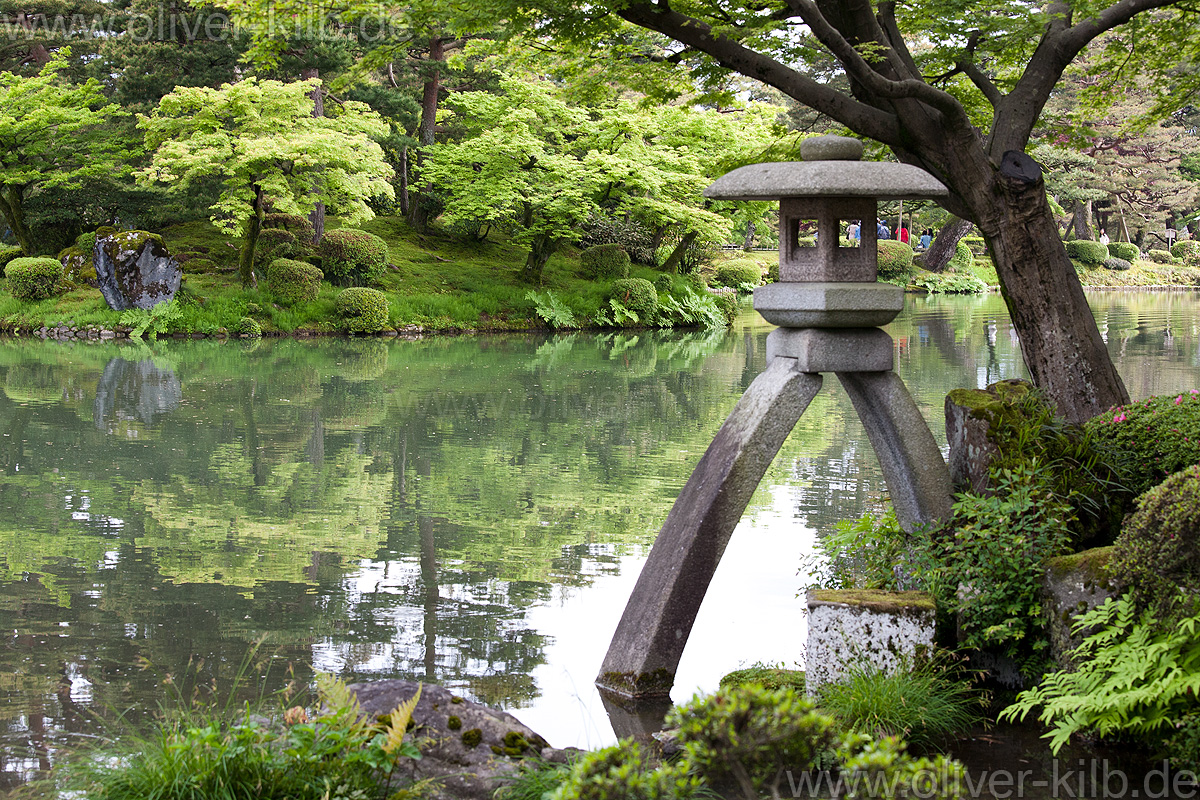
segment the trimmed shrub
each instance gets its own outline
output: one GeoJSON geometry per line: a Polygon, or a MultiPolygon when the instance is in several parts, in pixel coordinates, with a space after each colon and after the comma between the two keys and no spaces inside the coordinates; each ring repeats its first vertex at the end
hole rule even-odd
{"type": "Polygon", "coordinates": [[[339,286],[362,286],[373,281],[383,274],[388,264],[388,249],[386,243],[379,237],[367,232],[355,229],[340,229],[325,233],[318,247],[322,270],[327,279],[339,286]]]}
{"type": "Polygon", "coordinates": [[[1193,390],[1174,396],[1155,397],[1110,410],[1088,421],[1085,426],[1098,446],[1103,450],[1105,461],[1116,470],[1123,485],[1137,496],[1163,481],[1168,476],[1200,462],[1200,392],[1193,390]]]}
{"type": "Polygon", "coordinates": [[[658,297],[656,289],[650,281],[639,278],[624,278],[616,281],[612,284],[611,297],[619,302],[627,309],[636,313],[641,324],[651,324],[657,311],[658,305],[658,297]]]}
{"type": "Polygon", "coordinates": [[[352,333],[378,333],[387,326],[389,318],[389,305],[386,296],[378,290],[357,287],[347,289],[340,293],[335,302],[335,311],[346,325],[346,329],[352,333]]]}
{"type": "Polygon", "coordinates": [[[630,256],[619,244],[603,244],[588,248],[580,254],[582,276],[592,279],[614,279],[627,278],[630,264],[630,256]]]}
{"type": "Polygon", "coordinates": [[[287,259],[276,259],[269,265],[266,275],[269,289],[280,298],[292,302],[312,301],[318,297],[323,272],[309,263],[287,259]]]}
{"type": "Polygon", "coordinates": [[[1161,622],[1173,618],[1181,608],[1187,615],[1196,612],[1196,601],[1200,599],[1200,538],[1196,535],[1200,528],[1200,464],[1172,475],[1137,500],[1138,510],[1129,518],[1115,544],[1111,570],[1127,584],[1130,595],[1139,609],[1149,609],[1161,622]]]}
{"type": "Polygon", "coordinates": [[[262,338],[262,330],[260,324],[252,318],[244,315],[231,326],[230,332],[235,335],[241,335],[248,336],[252,338],[262,338]]]}
{"type": "Polygon", "coordinates": [[[716,302],[719,310],[726,321],[726,325],[732,325],[736,318],[738,313],[738,305],[736,292],[728,289],[714,289],[708,291],[716,302]]]}
{"type": "Polygon", "coordinates": [[[263,229],[281,229],[289,231],[295,236],[296,240],[309,247],[315,233],[312,223],[307,217],[297,215],[278,213],[272,213],[265,216],[263,220],[263,229]]]}
{"type": "Polygon", "coordinates": [[[762,270],[755,262],[743,259],[736,259],[719,264],[714,275],[715,284],[737,289],[744,284],[751,284],[756,286],[762,283],[762,270]]]}
{"type": "Polygon", "coordinates": [[[686,766],[665,764],[656,768],[654,764],[655,759],[637,743],[631,740],[624,740],[615,745],[582,754],[571,767],[565,779],[551,796],[557,800],[617,800],[622,797],[631,800],[681,800],[700,795],[700,782],[687,774],[686,766]]]}
{"type": "Polygon", "coordinates": [[[960,240],[956,245],[956,249],[955,253],[947,263],[945,271],[949,273],[958,273],[969,272],[974,263],[974,255],[969,246],[960,240]]]}
{"type": "Polygon", "coordinates": [[[256,245],[255,260],[259,263],[268,263],[275,258],[282,257],[293,254],[296,250],[297,240],[295,235],[286,229],[278,228],[269,228],[261,231],[256,245]]]}
{"type": "Polygon", "coordinates": [[[37,300],[49,298],[59,292],[59,284],[63,277],[63,264],[55,258],[41,257],[14,258],[6,265],[5,270],[9,290],[16,298],[24,300],[37,300]]]}
{"type": "Polygon", "coordinates": [[[1088,240],[1072,240],[1065,243],[1066,250],[1069,257],[1090,266],[1101,265],[1109,256],[1108,248],[1104,243],[1088,240]]]}
{"type": "MultiPolygon", "coordinates": [[[[650,266],[656,266],[654,239],[652,231],[636,221],[610,217],[592,216],[584,225],[580,246],[587,249],[600,245],[617,245],[625,251],[633,262],[650,266]]],[[[608,277],[626,277],[626,275],[614,276],[608,277]]]]}
{"type": "Polygon", "coordinates": [[[1110,256],[1132,262],[1136,260],[1140,257],[1140,251],[1137,245],[1129,242],[1110,242],[1107,247],[1110,256]]]}
{"type": "Polygon", "coordinates": [[[911,270],[915,253],[909,244],[891,240],[878,241],[878,271],[879,277],[885,280],[903,279],[911,270]]]}
{"type": "Polygon", "coordinates": [[[1132,263],[1128,260],[1117,257],[1110,257],[1103,262],[1104,268],[1115,271],[1126,271],[1132,268],[1132,263]]]}
{"type": "Polygon", "coordinates": [[[1169,252],[1176,259],[1189,263],[1200,260],[1200,241],[1194,240],[1179,241],[1172,245],[1169,252]]]}
{"type": "Polygon", "coordinates": [[[774,283],[779,282],[780,273],[780,269],[778,261],[773,261],[768,268],[766,282],[769,283],[774,283]]]}
{"type": "Polygon", "coordinates": [[[660,294],[670,292],[674,286],[673,277],[667,274],[663,274],[655,279],[654,284],[656,291],[660,294]]]}
{"type": "Polygon", "coordinates": [[[0,243],[0,270],[3,270],[9,262],[22,256],[23,252],[20,246],[4,244],[0,243]]]}
{"type": "Polygon", "coordinates": [[[1166,264],[1170,264],[1174,262],[1174,258],[1172,257],[1171,253],[1165,250],[1157,249],[1151,249],[1147,255],[1150,260],[1155,263],[1166,264]]]}

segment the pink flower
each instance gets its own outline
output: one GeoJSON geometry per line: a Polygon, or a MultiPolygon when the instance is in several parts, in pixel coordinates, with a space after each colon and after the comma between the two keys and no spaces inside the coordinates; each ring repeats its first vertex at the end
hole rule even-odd
{"type": "Polygon", "coordinates": [[[1181,395],[1176,398],[1175,403],[1177,405],[1181,404],[1181,403],[1183,399],[1182,395],[1181,395]]]}
{"type": "Polygon", "coordinates": [[[1117,414],[1119,415],[1114,415],[1112,422],[1115,423],[1121,422],[1126,420],[1124,413],[1117,414]]]}

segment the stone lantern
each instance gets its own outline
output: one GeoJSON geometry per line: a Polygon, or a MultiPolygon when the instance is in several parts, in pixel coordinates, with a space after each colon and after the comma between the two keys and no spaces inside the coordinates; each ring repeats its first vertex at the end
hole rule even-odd
{"type": "Polygon", "coordinates": [[[951,501],[950,474],[928,425],[893,367],[893,341],[879,326],[890,322],[903,308],[903,288],[877,282],[877,200],[945,197],[948,190],[928,173],[909,165],[861,161],[862,143],[851,138],[826,136],[803,141],[800,162],[757,164],[733,170],[703,192],[710,199],[780,201],[780,281],[755,289],[754,308],[777,327],[767,338],[767,368],[748,388],[694,470],[660,531],[608,650],[596,684],[605,692],[636,699],[667,696],[695,617],[729,539],[757,485],[785,439],[823,383],[821,373],[834,372],[847,391],[877,455],[901,526],[908,530],[949,516],[951,501]],[[860,221],[862,242],[857,248],[841,236],[842,222],[860,221]],[[816,241],[807,247],[800,233],[816,225],[816,241]]]}

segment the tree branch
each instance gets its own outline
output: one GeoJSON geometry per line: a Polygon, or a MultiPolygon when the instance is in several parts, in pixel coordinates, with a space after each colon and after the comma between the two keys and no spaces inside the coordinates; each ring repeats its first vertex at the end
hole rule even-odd
{"type": "Polygon", "coordinates": [[[979,31],[974,31],[970,36],[964,52],[964,57],[955,62],[957,69],[967,76],[986,98],[993,108],[997,108],[1003,100],[1003,96],[999,89],[974,61],[974,56],[981,35],[979,31]]]}
{"type": "Polygon", "coordinates": [[[777,88],[800,102],[826,115],[860,134],[889,145],[898,145],[900,141],[899,125],[895,115],[853,99],[723,35],[714,35],[710,26],[700,20],[672,11],[665,3],[657,4],[644,0],[633,0],[617,12],[623,19],[673,38],[690,48],[707,54],[723,66],[777,88]]]}

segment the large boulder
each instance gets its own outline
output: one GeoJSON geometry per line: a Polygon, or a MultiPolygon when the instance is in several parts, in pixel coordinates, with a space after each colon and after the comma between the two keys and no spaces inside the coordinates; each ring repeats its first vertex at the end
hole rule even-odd
{"type": "MultiPolygon", "coordinates": [[[[437,797],[491,800],[496,790],[515,775],[522,759],[532,756],[561,761],[559,752],[550,748],[544,739],[509,714],[466,699],[441,686],[425,684],[414,712],[411,734],[423,754],[419,761],[402,761],[400,768],[409,768],[411,780],[433,779],[437,797]]],[[[419,683],[401,680],[382,680],[348,686],[356,695],[365,716],[375,718],[389,713],[416,693],[419,683]]]]}
{"type": "Polygon", "coordinates": [[[171,300],[179,288],[182,277],[181,265],[170,255],[160,236],[143,231],[119,231],[96,239],[93,256],[97,281],[104,298],[112,309],[119,311],[135,308],[148,310],[157,305],[171,300]]]}

